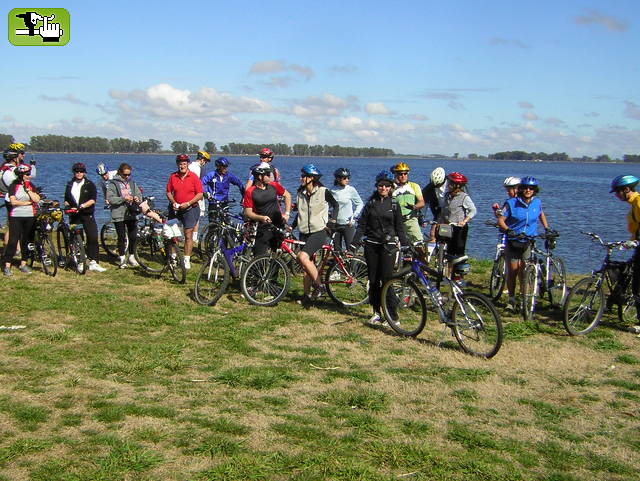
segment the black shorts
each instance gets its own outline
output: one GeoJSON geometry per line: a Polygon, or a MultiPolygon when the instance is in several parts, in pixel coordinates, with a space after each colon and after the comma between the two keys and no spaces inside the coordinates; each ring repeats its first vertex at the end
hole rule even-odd
{"type": "Polygon", "coordinates": [[[324,229],[315,233],[307,234],[300,234],[300,240],[306,243],[305,244],[301,251],[307,253],[310,257],[318,251],[325,244],[329,244],[329,237],[326,231],[324,229]]]}

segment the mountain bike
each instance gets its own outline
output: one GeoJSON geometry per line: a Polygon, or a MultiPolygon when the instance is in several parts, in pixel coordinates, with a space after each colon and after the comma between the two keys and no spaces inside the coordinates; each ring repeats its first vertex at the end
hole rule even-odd
{"type": "Polygon", "coordinates": [[[610,259],[614,250],[632,249],[638,246],[637,241],[628,241],[606,242],[598,235],[590,232],[581,231],[605,249],[605,256],[599,269],[593,271],[590,276],[579,280],[568,293],[563,312],[563,323],[565,328],[570,335],[584,335],[592,331],[600,323],[605,307],[608,311],[617,303],[618,318],[625,323],[636,319],[635,304],[635,299],[631,292],[632,266],[632,259],[625,261],[614,261],[610,259]],[[605,304],[605,291],[610,292],[605,304]]]}
{"type": "Polygon", "coordinates": [[[244,221],[241,216],[230,213],[230,209],[234,201],[221,201],[209,200],[208,224],[199,230],[198,236],[197,251],[201,259],[204,259],[218,247],[220,237],[225,226],[239,227],[244,221]]]}
{"type": "Polygon", "coordinates": [[[405,259],[410,265],[394,276],[383,285],[381,295],[382,312],[389,325],[394,331],[403,336],[416,337],[425,329],[428,312],[435,312],[442,326],[442,337],[448,327],[461,347],[467,353],[481,357],[490,358],[496,355],[502,345],[503,333],[501,319],[496,309],[489,299],[482,294],[463,291],[456,282],[427,265],[426,259],[413,249],[411,256],[405,259]],[[444,286],[442,290],[438,289],[438,285],[444,286]],[[428,308],[427,301],[431,304],[428,308]]]}
{"type": "Polygon", "coordinates": [[[100,239],[101,245],[103,249],[110,259],[118,259],[117,238],[117,234],[114,222],[110,220],[101,226],[100,233],[100,239]]]}
{"type": "Polygon", "coordinates": [[[523,288],[522,311],[524,320],[531,320],[534,316],[537,300],[546,294],[552,307],[563,307],[567,292],[566,279],[566,270],[564,262],[560,257],[552,255],[556,240],[559,235],[556,231],[549,231],[544,234],[533,236],[519,235],[518,238],[530,243],[531,251],[529,258],[524,261],[523,270],[523,288]],[[544,239],[544,250],[538,249],[535,245],[535,239],[544,239]]]}
{"type": "Polygon", "coordinates": [[[432,264],[435,271],[437,271],[438,275],[435,281],[439,290],[440,287],[440,279],[450,275],[457,282],[463,285],[463,276],[469,272],[470,267],[467,261],[469,256],[465,255],[454,258],[447,253],[448,246],[447,243],[453,236],[453,227],[456,225],[452,223],[446,224],[440,224],[432,221],[428,224],[436,225],[436,246],[427,258],[432,264]]]}
{"type": "MultiPolygon", "coordinates": [[[[296,254],[291,245],[301,245],[305,243],[292,238],[291,233],[286,230],[270,225],[270,227],[280,234],[283,238],[279,248],[282,252],[261,255],[254,257],[244,269],[241,275],[241,287],[244,297],[252,304],[263,306],[275,305],[288,291],[291,273],[283,258],[287,256],[295,260],[296,254]]],[[[368,273],[366,263],[363,259],[348,253],[342,253],[333,247],[333,235],[329,243],[323,245],[319,252],[318,275],[329,297],[339,306],[346,307],[361,305],[368,300],[368,273]]],[[[312,257],[312,261],[316,262],[317,254],[312,257]]]]}
{"type": "Polygon", "coordinates": [[[28,263],[32,268],[36,259],[42,263],[44,273],[52,277],[56,275],[58,266],[57,263],[58,256],[51,235],[54,222],[59,221],[61,217],[61,213],[58,201],[48,200],[41,201],[41,212],[36,216],[35,223],[35,229],[34,242],[28,244],[29,254],[28,263]]]}
{"type": "MultiPolygon", "coordinates": [[[[185,283],[186,277],[186,269],[184,263],[184,256],[179,244],[182,236],[177,219],[172,219],[163,224],[155,224],[151,222],[139,232],[134,252],[134,257],[144,271],[161,277],[167,270],[177,283],[185,283]]],[[[162,218],[166,220],[166,213],[160,213],[162,218]]]]}
{"type": "MultiPolygon", "coordinates": [[[[506,284],[507,270],[507,266],[505,252],[506,238],[506,234],[500,232],[498,235],[498,241],[496,244],[496,248],[489,283],[489,291],[492,302],[497,302],[500,298],[506,284]]],[[[498,228],[497,222],[488,220],[484,224],[498,228]]]]}
{"type": "MultiPolygon", "coordinates": [[[[58,265],[63,268],[68,268],[72,269],[80,275],[84,275],[88,269],[88,263],[85,246],[84,237],[84,229],[82,224],[67,224],[63,217],[58,224],[57,233],[57,241],[59,252],[58,265]]],[[[75,207],[64,211],[65,214],[74,214],[79,211],[75,207]]]]}
{"type": "Polygon", "coordinates": [[[224,293],[232,279],[238,279],[244,267],[251,259],[250,252],[255,239],[256,223],[247,223],[240,227],[234,227],[226,224],[219,239],[218,248],[207,254],[201,268],[196,277],[194,292],[194,297],[197,302],[204,305],[214,305],[224,293]]]}

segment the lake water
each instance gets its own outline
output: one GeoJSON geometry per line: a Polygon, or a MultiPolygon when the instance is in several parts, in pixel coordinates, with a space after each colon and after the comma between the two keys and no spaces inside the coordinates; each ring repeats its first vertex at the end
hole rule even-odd
{"type": "MultiPolygon", "coordinates": [[[[584,230],[595,232],[612,241],[627,239],[626,222],[628,204],[621,202],[608,192],[611,179],[620,174],[640,174],[638,166],[626,164],[575,163],[456,160],[412,159],[407,161],[411,168],[410,179],[424,187],[431,172],[437,166],[443,166],[447,172],[460,171],[469,178],[469,192],[478,209],[478,214],[470,225],[467,253],[475,258],[492,258],[495,249],[496,229],[484,225],[485,220],[493,218],[491,203],[504,201],[505,195],[502,182],[505,177],[532,175],[539,180],[541,188],[540,197],[550,226],[560,232],[556,253],[564,258],[569,272],[587,272],[600,264],[604,252],[579,231],[584,230]]],[[[164,190],[168,176],[175,168],[175,155],[95,154],[37,154],[38,175],[33,184],[43,187],[49,198],[62,199],[66,183],[72,176],[70,168],[74,162],[82,161],[87,165],[89,177],[97,183],[96,164],[104,161],[110,169],[116,169],[121,162],[126,162],[133,166],[133,177],[144,189],[146,195],[155,195],[162,205],[165,199],[164,190]]],[[[284,186],[293,194],[299,183],[300,166],[312,161],[323,173],[327,186],[332,183],[334,169],[347,166],[352,172],[351,184],[358,190],[365,201],[374,189],[373,180],[376,173],[395,164],[399,160],[383,158],[306,158],[277,156],[274,163],[282,174],[284,186]]],[[[248,177],[248,168],[257,162],[257,156],[228,156],[231,163],[231,171],[244,180],[248,177]]],[[[100,225],[109,219],[109,212],[98,208],[96,216],[100,225]]],[[[238,193],[235,189],[231,195],[238,199],[238,193]]],[[[99,193],[99,206],[103,201],[99,193]]]]}

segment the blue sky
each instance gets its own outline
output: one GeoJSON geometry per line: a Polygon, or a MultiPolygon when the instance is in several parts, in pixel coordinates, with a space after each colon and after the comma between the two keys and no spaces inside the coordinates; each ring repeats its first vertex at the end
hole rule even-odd
{"type": "Polygon", "coordinates": [[[564,151],[571,156],[640,153],[640,63],[638,59],[640,2],[622,0],[509,2],[500,0],[455,1],[329,1],[143,2],[63,2],[71,17],[71,41],[64,47],[15,47],[5,41],[0,50],[5,69],[2,79],[0,132],[14,135],[19,140],[46,133],[161,140],[166,149],[172,140],[185,140],[201,145],[210,140],[220,145],[230,142],[331,144],[388,147],[399,153],[484,154],[503,150],[564,151]]]}

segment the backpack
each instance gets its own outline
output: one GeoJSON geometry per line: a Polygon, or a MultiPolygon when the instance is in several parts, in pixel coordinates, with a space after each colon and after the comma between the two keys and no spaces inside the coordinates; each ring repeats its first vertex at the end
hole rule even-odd
{"type": "Polygon", "coordinates": [[[4,194],[8,193],[9,187],[4,181],[3,179],[4,173],[8,171],[12,171],[15,169],[15,165],[9,163],[5,163],[0,169],[0,193],[4,194]]]}

